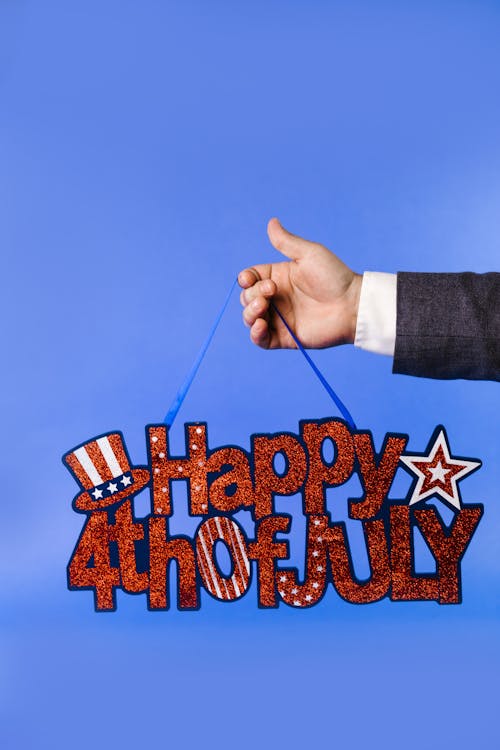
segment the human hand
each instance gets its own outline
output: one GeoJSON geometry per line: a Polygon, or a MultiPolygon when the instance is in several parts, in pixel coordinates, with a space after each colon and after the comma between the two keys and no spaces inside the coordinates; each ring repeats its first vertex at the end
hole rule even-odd
{"type": "Polygon", "coordinates": [[[245,324],[250,327],[250,339],[258,346],[269,349],[280,348],[296,348],[295,341],[269,303],[273,302],[283,315],[301,343],[308,348],[321,348],[354,342],[362,276],[352,271],[338,258],[324,246],[298,237],[285,230],[277,219],[273,218],[268,223],[268,235],[272,245],[290,260],[277,263],[256,265],[239,272],[238,281],[243,290],[240,296],[245,324]]]}

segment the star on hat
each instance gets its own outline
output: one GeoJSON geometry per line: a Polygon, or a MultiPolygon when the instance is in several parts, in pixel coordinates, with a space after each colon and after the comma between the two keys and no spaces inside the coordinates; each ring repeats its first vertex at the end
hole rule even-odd
{"type": "Polygon", "coordinates": [[[466,476],[478,469],[481,465],[480,461],[451,457],[446,433],[444,428],[440,428],[434,435],[428,446],[426,454],[402,455],[400,459],[407,471],[417,477],[409,503],[411,505],[433,496],[438,496],[447,503],[457,510],[461,510],[461,501],[458,482],[466,476]]]}
{"type": "Polygon", "coordinates": [[[74,500],[74,509],[85,513],[110,508],[140,492],[150,481],[149,470],[145,467],[131,466],[123,436],[120,432],[105,434],[87,441],[63,456],[63,460],[80,485],[80,491],[74,500]]]}

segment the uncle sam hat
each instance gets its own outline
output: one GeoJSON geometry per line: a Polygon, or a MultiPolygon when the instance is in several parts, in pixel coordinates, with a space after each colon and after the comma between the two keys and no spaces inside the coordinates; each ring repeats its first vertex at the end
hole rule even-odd
{"type": "Polygon", "coordinates": [[[64,455],[63,460],[84,491],[76,496],[73,502],[75,510],[86,512],[107,508],[139,492],[150,481],[150,472],[144,467],[131,468],[121,432],[113,432],[98,437],[84,443],[64,455]]]}

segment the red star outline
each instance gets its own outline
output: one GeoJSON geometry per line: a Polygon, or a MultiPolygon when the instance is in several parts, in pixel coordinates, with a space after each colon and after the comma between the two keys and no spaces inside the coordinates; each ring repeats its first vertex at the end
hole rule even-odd
{"type": "Polygon", "coordinates": [[[457,510],[461,510],[461,499],[458,486],[458,482],[466,476],[476,470],[482,465],[480,461],[456,457],[452,458],[445,429],[441,427],[436,430],[427,448],[427,453],[410,455],[406,454],[402,455],[400,459],[406,469],[417,478],[409,502],[409,506],[433,496],[438,496],[447,503],[457,510]],[[443,473],[444,477],[432,477],[434,468],[439,470],[439,463],[442,470],[434,473],[443,473]]]}

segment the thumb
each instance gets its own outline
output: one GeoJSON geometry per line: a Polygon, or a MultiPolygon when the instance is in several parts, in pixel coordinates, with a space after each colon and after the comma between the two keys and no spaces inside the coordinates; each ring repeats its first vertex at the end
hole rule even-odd
{"type": "Polygon", "coordinates": [[[277,218],[273,218],[269,221],[267,230],[269,238],[273,247],[287,257],[293,260],[298,260],[304,257],[314,245],[314,244],[287,231],[281,224],[277,218]]]}

